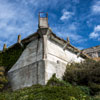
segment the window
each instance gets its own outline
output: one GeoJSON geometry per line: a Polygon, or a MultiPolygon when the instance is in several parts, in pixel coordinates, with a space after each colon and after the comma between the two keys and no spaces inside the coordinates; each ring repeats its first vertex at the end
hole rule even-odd
{"type": "Polygon", "coordinates": [[[98,57],[100,57],[100,50],[98,53],[98,57]]]}
{"type": "Polygon", "coordinates": [[[91,57],[92,57],[92,53],[86,53],[91,57]]]}

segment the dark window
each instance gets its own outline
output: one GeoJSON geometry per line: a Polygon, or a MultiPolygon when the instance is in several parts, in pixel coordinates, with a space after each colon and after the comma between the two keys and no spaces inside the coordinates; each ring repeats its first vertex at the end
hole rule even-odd
{"type": "Polygon", "coordinates": [[[100,57],[100,52],[98,52],[98,57],[100,57]]]}
{"type": "Polygon", "coordinates": [[[91,57],[92,57],[92,53],[86,53],[91,57]]]}

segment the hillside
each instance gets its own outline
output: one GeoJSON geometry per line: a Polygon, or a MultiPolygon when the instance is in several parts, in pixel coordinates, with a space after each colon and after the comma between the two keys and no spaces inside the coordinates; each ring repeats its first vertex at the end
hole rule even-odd
{"type": "Polygon", "coordinates": [[[7,72],[20,56],[25,47],[26,46],[22,47],[21,46],[20,44],[16,44],[16,46],[5,51],[0,53],[0,90],[0,100],[100,100],[100,62],[96,62],[91,60],[87,60],[83,62],[79,63],[73,63],[69,65],[67,65],[67,68],[65,74],[63,78],[63,80],[60,80],[55,77],[55,75],[49,80],[46,86],[36,85],[34,85],[31,87],[26,88],[18,90],[13,92],[10,88],[8,88],[9,86],[6,75],[7,73],[7,72]],[[14,55],[15,54],[17,55],[14,55]]]}
{"type": "Polygon", "coordinates": [[[37,86],[33,86],[28,88],[21,89],[14,92],[8,91],[7,91],[0,93],[0,100],[95,100],[93,99],[92,99],[83,92],[79,87],[71,86],[47,86],[35,85],[37,86]]]}
{"type": "Polygon", "coordinates": [[[6,90],[4,90],[1,92],[0,93],[0,100],[100,100],[98,97],[94,98],[94,97],[90,95],[90,91],[88,87],[82,86],[75,86],[70,84],[70,83],[60,80],[55,77],[55,75],[53,75],[51,79],[48,82],[46,86],[36,85],[31,86],[33,87],[28,87],[23,89],[17,90],[13,92],[10,88],[6,90]]]}

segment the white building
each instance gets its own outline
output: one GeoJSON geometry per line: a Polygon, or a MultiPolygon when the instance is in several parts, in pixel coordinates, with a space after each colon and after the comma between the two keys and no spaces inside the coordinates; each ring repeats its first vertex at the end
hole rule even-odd
{"type": "Polygon", "coordinates": [[[25,87],[30,86],[31,86],[34,84],[40,84],[45,85],[47,82],[52,76],[55,72],[58,78],[62,78],[63,75],[65,71],[67,63],[69,63],[73,61],[75,62],[79,62],[83,60],[85,59],[83,58],[87,58],[87,55],[84,54],[79,50],[70,44],[69,40],[66,41],[56,36],[49,27],[48,22],[48,17],[40,17],[39,15],[39,27],[36,33],[33,34],[19,42],[21,42],[21,44],[28,43],[27,47],[26,48],[23,52],[18,60],[9,71],[8,74],[11,84],[11,85],[13,89],[14,90],[25,87]]]}
{"type": "Polygon", "coordinates": [[[97,46],[96,46],[89,48],[83,49],[82,51],[88,55],[92,58],[97,61],[100,61],[100,45],[97,46]]]}

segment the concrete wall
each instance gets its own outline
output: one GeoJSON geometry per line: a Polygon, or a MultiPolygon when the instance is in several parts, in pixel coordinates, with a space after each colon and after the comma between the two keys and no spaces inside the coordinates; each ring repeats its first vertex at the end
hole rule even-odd
{"type": "Polygon", "coordinates": [[[63,78],[62,77],[66,69],[66,67],[67,63],[74,62],[72,61],[77,62],[79,62],[83,60],[84,59],[80,57],[76,57],[78,56],[74,53],[73,53],[70,51],[66,49],[67,50],[63,50],[63,45],[58,44],[58,43],[53,40],[48,39],[47,42],[47,57],[46,64],[45,75],[46,79],[45,77],[46,82],[45,80],[46,83],[48,79],[49,80],[51,76],[55,73],[57,74],[55,75],[59,78],[63,78]]]}
{"type": "Polygon", "coordinates": [[[11,84],[13,90],[20,89],[20,88],[32,86],[34,84],[40,84],[44,85],[45,84],[44,81],[45,81],[44,78],[45,74],[44,76],[44,70],[45,72],[44,67],[44,61],[42,60],[37,62],[36,62],[29,65],[23,67],[12,72],[9,72],[9,76],[11,84]]]}
{"type": "Polygon", "coordinates": [[[84,52],[93,58],[95,58],[100,57],[100,46],[96,46],[94,47],[88,48],[83,50],[83,52],[84,52]]]}
{"type": "Polygon", "coordinates": [[[10,70],[8,73],[9,78],[13,89],[14,90],[25,87],[30,86],[32,86],[34,84],[40,84],[45,85],[47,82],[52,76],[55,72],[58,78],[62,78],[63,75],[66,69],[66,64],[72,61],[79,62],[84,59],[77,57],[77,55],[66,49],[67,50],[63,50],[63,46],[65,46],[60,44],[59,43],[52,39],[48,39],[47,35],[43,35],[43,37],[34,39],[31,43],[29,43],[25,50],[24,50],[22,54],[18,60],[15,64],[10,70]]]}
{"type": "Polygon", "coordinates": [[[44,71],[45,68],[43,67],[45,67],[44,62],[42,59],[43,55],[43,47],[42,38],[37,38],[34,40],[29,44],[28,45],[25,50],[24,50],[22,54],[18,60],[15,64],[10,70],[8,73],[9,78],[13,89],[14,90],[25,87],[30,86],[33,84],[35,84],[39,83],[44,85],[45,84],[44,81],[45,74],[44,73],[45,69],[44,71]]]}
{"type": "Polygon", "coordinates": [[[39,27],[42,28],[48,28],[48,18],[47,17],[45,18],[40,18],[39,21],[39,27]]]}

